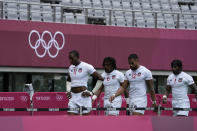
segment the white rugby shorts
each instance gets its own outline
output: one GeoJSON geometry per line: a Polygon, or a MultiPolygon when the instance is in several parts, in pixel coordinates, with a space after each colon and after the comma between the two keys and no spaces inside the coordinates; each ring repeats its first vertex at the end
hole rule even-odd
{"type": "MultiPolygon", "coordinates": [[[[175,108],[190,108],[190,104],[189,100],[172,100],[172,107],[175,108]]],[[[173,111],[173,116],[181,115],[185,116],[188,116],[189,112],[190,111],[173,111]]]]}
{"type": "MultiPolygon", "coordinates": [[[[110,99],[104,99],[104,106],[105,108],[109,107],[114,108],[121,108],[122,102],[122,101],[121,97],[116,97],[112,102],[112,103],[108,100],[110,99]]],[[[119,111],[105,111],[106,115],[119,115],[119,111]]]]}
{"type": "MultiPolygon", "coordinates": [[[[131,98],[129,104],[130,107],[133,108],[131,107],[145,108],[147,107],[147,97],[141,97],[139,98],[131,98]]],[[[135,110],[131,111],[131,115],[133,111],[134,112],[137,112],[143,114],[144,114],[145,111],[143,110],[137,110],[133,109],[135,110]]]]}
{"type": "MultiPolygon", "coordinates": [[[[89,108],[87,107],[92,108],[92,102],[91,97],[82,97],[82,92],[78,93],[73,93],[71,92],[72,97],[69,99],[68,107],[71,108],[76,108],[81,106],[84,107],[89,108]]],[[[90,110],[85,110],[81,113],[85,114],[90,112],[90,110]]],[[[79,111],[67,111],[70,112],[74,113],[79,114],[79,111]]]]}

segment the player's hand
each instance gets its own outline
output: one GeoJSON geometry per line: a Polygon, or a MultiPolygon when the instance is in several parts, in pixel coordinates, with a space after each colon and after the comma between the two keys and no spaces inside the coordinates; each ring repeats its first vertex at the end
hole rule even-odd
{"type": "Polygon", "coordinates": [[[115,98],[115,95],[111,95],[113,96],[110,96],[109,100],[112,104],[112,102],[115,98]]]}
{"type": "Polygon", "coordinates": [[[66,92],[66,94],[69,99],[72,98],[71,92],[66,92]]]}
{"type": "Polygon", "coordinates": [[[89,91],[85,91],[82,93],[82,97],[87,97],[92,96],[90,92],[89,91]]]}
{"type": "Polygon", "coordinates": [[[164,95],[162,100],[165,105],[167,102],[167,97],[168,96],[164,95]]]}

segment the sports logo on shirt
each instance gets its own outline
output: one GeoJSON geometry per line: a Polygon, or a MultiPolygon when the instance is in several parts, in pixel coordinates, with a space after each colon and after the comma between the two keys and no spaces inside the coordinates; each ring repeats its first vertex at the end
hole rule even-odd
{"type": "Polygon", "coordinates": [[[111,80],[109,79],[111,78],[107,77],[107,81],[111,80]]]}
{"type": "Polygon", "coordinates": [[[137,75],[136,73],[133,73],[132,76],[133,79],[135,79],[137,75]]]}
{"type": "Polygon", "coordinates": [[[182,82],[183,79],[181,78],[179,78],[178,82],[182,82]]]}
{"type": "Polygon", "coordinates": [[[79,68],[78,71],[80,74],[82,72],[82,68],[79,68]]]}
{"type": "Polygon", "coordinates": [[[115,79],[116,77],[116,75],[112,75],[112,79],[115,79]]]}
{"type": "Polygon", "coordinates": [[[74,73],[76,76],[77,69],[74,69],[74,73]]]}

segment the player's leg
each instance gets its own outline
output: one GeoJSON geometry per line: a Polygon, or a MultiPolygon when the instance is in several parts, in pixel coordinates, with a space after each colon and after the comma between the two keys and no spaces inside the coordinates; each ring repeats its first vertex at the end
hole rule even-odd
{"type": "Polygon", "coordinates": [[[91,111],[92,110],[88,108],[92,108],[92,100],[90,96],[86,97],[81,96],[81,98],[82,99],[78,100],[78,104],[83,107],[87,108],[87,110],[83,110],[82,115],[89,115],[91,111]]]}
{"type": "MultiPolygon", "coordinates": [[[[111,104],[109,101],[109,99],[106,99],[104,102],[104,107],[108,107],[106,106],[109,105],[113,108],[121,108],[122,103],[122,99],[120,98],[116,98],[111,104]]],[[[119,111],[108,111],[108,115],[112,115],[115,116],[119,115],[119,111]]]]}
{"type": "MultiPolygon", "coordinates": [[[[77,108],[78,107],[77,104],[77,93],[71,93],[72,96],[69,100],[68,107],[71,108],[77,108]]],[[[77,115],[80,113],[77,111],[68,111],[68,113],[67,111],[68,115],[77,115]]]]}
{"type": "MultiPolygon", "coordinates": [[[[111,105],[111,101],[110,103],[108,99],[104,99],[104,108],[111,108],[112,106],[111,105]]],[[[105,113],[105,115],[109,115],[109,111],[106,110],[105,113]]]]}
{"type": "MultiPolygon", "coordinates": [[[[69,100],[68,107],[71,108],[77,108],[77,106],[74,102],[69,100]]],[[[68,115],[78,115],[80,113],[77,111],[68,111],[68,113],[67,111],[68,115]]]]}

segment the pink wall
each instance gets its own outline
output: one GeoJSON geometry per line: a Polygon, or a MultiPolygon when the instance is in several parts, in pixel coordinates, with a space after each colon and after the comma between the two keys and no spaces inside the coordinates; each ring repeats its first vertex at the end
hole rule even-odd
{"type": "MultiPolygon", "coordinates": [[[[184,63],[184,70],[191,71],[197,71],[196,51],[197,47],[197,31],[181,30],[175,30],[153,29],[143,28],[145,29],[136,28],[114,27],[103,26],[85,25],[59,24],[52,23],[20,21],[0,20],[0,66],[8,66],[31,67],[53,67],[60,68],[69,66],[68,56],[68,52],[73,49],[75,49],[79,51],[81,55],[81,59],[93,65],[97,68],[102,68],[102,61],[105,56],[114,56],[117,60],[118,67],[122,69],[128,69],[127,58],[130,53],[137,53],[140,58],[141,64],[146,66],[152,70],[170,70],[170,62],[176,58],[181,59],[184,63]],[[62,50],[60,50],[56,58],[50,58],[48,54],[47,54],[42,58],[37,57],[34,50],[30,46],[28,40],[29,32],[34,29],[41,33],[46,30],[51,31],[53,36],[56,31],[60,31],[64,34],[65,40],[65,44],[62,50]]],[[[34,44],[38,37],[37,38],[34,33],[31,40],[34,44]]],[[[53,54],[56,53],[53,45],[50,50],[53,54]]],[[[59,46],[62,41],[59,35],[56,39],[59,39],[59,46]]],[[[42,52],[45,50],[43,48],[39,48],[38,52],[42,52]]],[[[49,41],[48,37],[46,36],[43,38],[47,41],[49,41]]]]}
{"type": "Polygon", "coordinates": [[[156,116],[152,117],[153,116],[120,116],[116,117],[110,116],[72,116],[74,117],[68,116],[35,116],[33,117],[29,116],[23,117],[25,116],[22,116],[18,117],[0,117],[1,127],[0,125],[0,130],[5,131],[46,131],[65,131],[69,130],[76,131],[83,130],[90,131],[94,130],[95,131],[103,131],[107,130],[112,131],[132,131],[130,130],[139,131],[197,131],[196,124],[197,117],[164,117],[160,116],[160,117],[156,116]]]}

